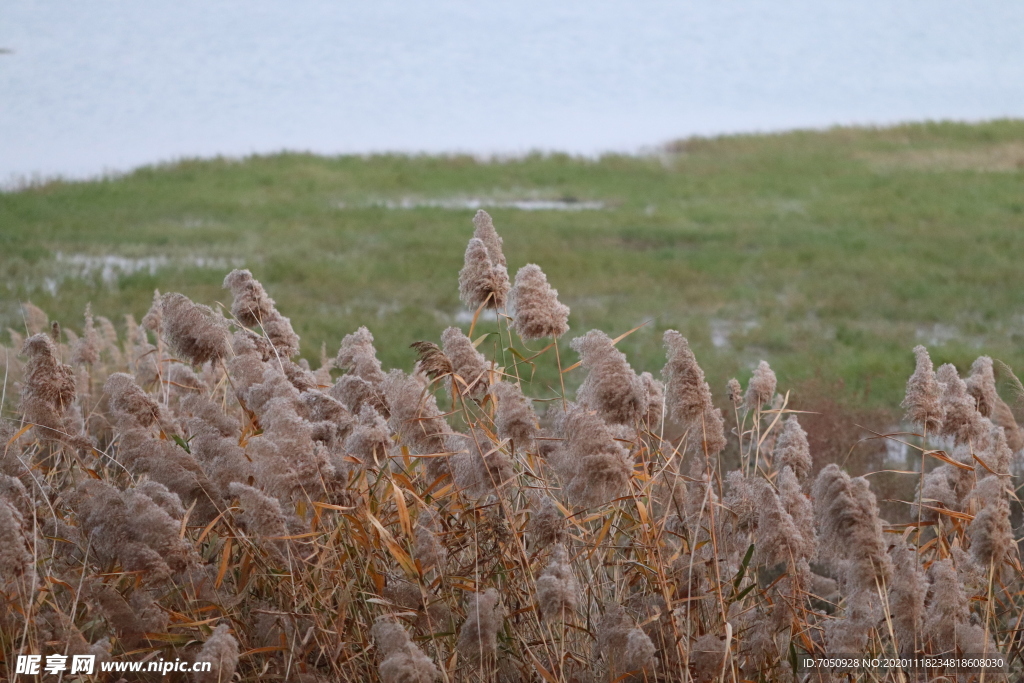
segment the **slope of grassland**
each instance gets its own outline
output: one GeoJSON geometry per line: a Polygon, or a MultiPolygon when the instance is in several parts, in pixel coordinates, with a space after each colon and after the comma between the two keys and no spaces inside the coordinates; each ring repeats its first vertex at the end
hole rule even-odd
{"type": "Polygon", "coordinates": [[[787,388],[813,378],[848,405],[895,407],[913,365],[912,346],[927,343],[936,363],[953,362],[963,371],[981,353],[1024,367],[1024,297],[1019,260],[1024,252],[1024,121],[1004,121],[978,125],[936,124],[688,140],[648,156],[608,156],[594,161],[550,154],[498,161],[426,156],[322,157],[290,153],[242,160],[185,161],[91,182],[54,182],[0,194],[0,326],[24,330],[18,303],[30,300],[67,326],[80,329],[84,304],[121,325],[124,314],[144,315],[155,288],[180,291],[203,303],[231,301],[220,282],[233,266],[247,266],[266,287],[303,338],[305,355],[315,360],[323,342],[332,356],[342,336],[364,323],[375,334],[384,365],[411,366],[410,341],[437,338],[446,325],[469,322],[457,296],[457,278],[477,199],[486,205],[503,236],[511,273],[530,261],[540,264],[573,312],[562,358],[576,358],[566,346],[573,335],[598,326],[614,336],[650,320],[620,344],[638,369],[656,370],[662,365],[661,332],[671,326],[689,337],[716,393],[733,374],[744,381],[759,358],[768,359],[787,388]],[[509,204],[519,200],[560,202],[560,209],[525,210],[509,204]]]}

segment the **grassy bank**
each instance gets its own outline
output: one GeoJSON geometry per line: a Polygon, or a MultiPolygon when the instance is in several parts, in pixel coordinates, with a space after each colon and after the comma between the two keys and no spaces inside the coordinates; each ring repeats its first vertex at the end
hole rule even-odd
{"type": "Polygon", "coordinates": [[[7,288],[0,304],[0,325],[23,329],[18,302],[29,300],[76,329],[87,301],[97,315],[145,314],[155,289],[180,291],[199,301],[230,301],[219,285],[228,269],[243,265],[262,281],[303,338],[304,354],[315,359],[323,342],[332,356],[342,336],[364,323],[375,333],[385,366],[410,367],[414,339],[435,339],[443,325],[467,320],[458,300],[456,279],[475,209],[468,200],[485,200],[503,237],[511,272],[531,261],[541,265],[572,311],[570,335],[598,326],[614,336],[650,319],[651,323],[622,342],[635,367],[654,371],[662,365],[661,331],[674,327],[689,337],[717,394],[733,374],[745,380],[757,359],[767,358],[787,387],[812,378],[823,386],[841,385],[841,402],[863,406],[896,405],[913,364],[911,346],[926,343],[936,363],[955,362],[963,371],[980,352],[1024,367],[1024,295],[1018,262],[1024,248],[1024,122],[998,122],[979,125],[914,125],[881,130],[852,129],[685,141],[656,156],[589,159],[538,155],[510,161],[484,162],[467,157],[322,157],[288,154],[237,160],[189,161],[137,171],[124,177],[81,183],[56,182],[0,195],[0,278],[7,288]],[[558,202],[559,209],[524,210],[508,204],[520,200],[558,202]]]}

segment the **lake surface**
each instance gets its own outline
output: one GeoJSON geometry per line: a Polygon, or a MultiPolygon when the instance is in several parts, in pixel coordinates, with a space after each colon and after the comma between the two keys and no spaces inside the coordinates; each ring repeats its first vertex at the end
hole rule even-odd
{"type": "Polygon", "coordinates": [[[1024,117],[1024,3],[1016,1],[884,0],[621,1],[591,0],[492,2],[461,0],[348,2],[344,0],[179,0],[163,3],[115,1],[4,0],[0,12],[0,181],[43,175],[84,176],[188,156],[235,155],[288,149],[321,152],[425,151],[517,154],[536,149],[588,154],[638,150],[688,135],[917,120],[1024,117]]]}

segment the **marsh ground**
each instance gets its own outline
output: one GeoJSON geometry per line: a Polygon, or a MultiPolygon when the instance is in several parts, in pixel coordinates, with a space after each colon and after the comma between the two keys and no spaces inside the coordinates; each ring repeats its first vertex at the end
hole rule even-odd
{"type": "Polygon", "coordinates": [[[7,289],[0,304],[0,325],[23,329],[18,303],[29,299],[64,324],[78,329],[85,304],[120,324],[122,314],[144,315],[155,289],[182,291],[199,302],[230,301],[220,282],[231,267],[246,266],[262,281],[303,338],[305,355],[315,360],[323,342],[332,356],[342,336],[364,323],[373,331],[385,366],[411,366],[410,341],[435,338],[448,324],[469,323],[455,281],[477,204],[489,210],[505,242],[510,271],[535,261],[572,308],[570,335],[598,326],[614,336],[642,323],[649,323],[620,343],[637,369],[657,370],[663,362],[661,331],[674,327],[689,337],[716,393],[734,375],[744,381],[760,358],[768,359],[787,388],[811,383],[843,405],[866,409],[897,406],[913,364],[912,346],[926,343],[936,363],[954,362],[963,372],[979,353],[1024,367],[1024,295],[1018,262],[1024,250],[1024,121],[1002,121],[976,125],[932,124],[686,140],[649,155],[586,159],[555,155],[484,161],[464,156],[323,157],[291,153],[235,160],[184,161],[90,182],[50,182],[0,194],[0,279],[7,289]]]}

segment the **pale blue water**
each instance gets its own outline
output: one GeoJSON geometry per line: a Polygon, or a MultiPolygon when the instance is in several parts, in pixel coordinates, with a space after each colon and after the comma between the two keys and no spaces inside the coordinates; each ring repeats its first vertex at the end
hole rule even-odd
{"type": "Polygon", "coordinates": [[[517,153],[538,149],[594,154],[607,150],[632,151],[693,134],[945,118],[973,120],[1024,114],[1024,2],[925,0],[716,0],[694,1],[520,0],[500,3],[477,0],[373,0],[364,3],[341,0],[175,0],[171,2],[3,0],[0,4],[0,47],[14,52],[0,54],[0,180],[35,174],[88,175],[186,156],[235,155],[289,148],[327,153],[382,151],[465,151],[478,154],[517,153]]]}

